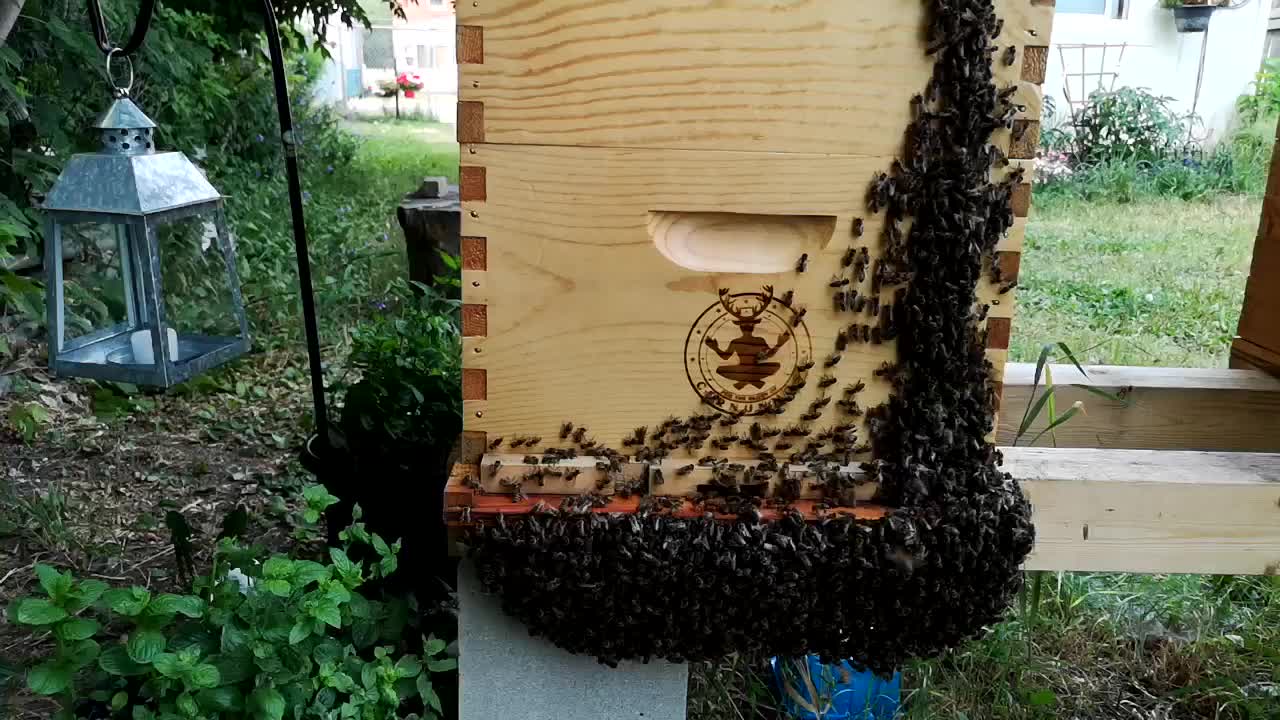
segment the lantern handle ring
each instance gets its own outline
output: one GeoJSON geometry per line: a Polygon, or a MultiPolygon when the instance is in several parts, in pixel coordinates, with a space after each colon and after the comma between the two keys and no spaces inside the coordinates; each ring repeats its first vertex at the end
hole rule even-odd
{"type": "Polygon", "coordinates": [[[105,61],[107,81],[112,87],[115,97],[119,98],[124,97],[128,97],[134,84],[134,69],[132,61],[128,55],[124,54],[121,48],[116,47],[109,50],[106,54],[106,61],[105,61]],[[128,83],[123,87],[117,84],[112,74],[112,61],[117,55],[127,63],[128,75],[128,83]]]}

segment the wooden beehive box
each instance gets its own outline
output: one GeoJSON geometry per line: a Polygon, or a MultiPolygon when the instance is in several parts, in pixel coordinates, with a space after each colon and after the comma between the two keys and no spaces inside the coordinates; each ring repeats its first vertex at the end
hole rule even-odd
{"type": "MultiPolygon", "coordinates": [[[[866,210],[867,185],[900,155],[912,97],[926,86],[933,65],[925,53],[925,2],[856,2],[852,0],[599,0],[463,0],[457,4],[460,99],[465,417],[470,458],[498,438],[541,436],[540,448],[556,444],[562,422],[583,426],[603,445],[620,449],[632,429],[717,408],[725,416],[748,416],[729,433],[756,421],[794,426],[824,392],[813,380],[827,371],[838,380],[833,390],[863,380],[862,408],[884,402],[890,387],[873,372],[896,355],[894,343],[852,342],[835,368],[822,370],[840,330],[881,323],[869,301],[862,313],[836,312],[829,286],[848,247],[866,247],[874,265],[883,219],[866,210]],[[817,363],[801,395],[781,416],[759,416],[810,362],[817,363]],[[808,255],[807,272],[795,271],[800,255],[808,255]],[[859,219],[866,222],[861,239],[852,230],[859,219]],[[790,307],[779,298],[793,290],[790,307]]],[[[996,0],[1005,25],[997,44],[1016,47],[1016,62],[995,61],[996,85],[1020,84],[1015,100],[1025,106],[1011,131],[999,131],[992,140],[1032,176],[1053,0],[996,0]]],[[[980,302],[998,301],[988,316],[989,357],[998,376],[1005,362],[1015,298],[985,278],[976,290],[980,302]]],[[[1006,283],[1016,278],[1031,191],[1027,184],[1014,193],[1015,226],[997,249],[1006,283]]],[[[833,404],[812,425],[829,425],[841,419],[833,404]]],[[[871,300],[871,273],[852,287],[871,300]]],[[[495,448],[510,463],[525,451],[495,448]]],[[[894,301],[891,288],[878,293],[882,307],[894,301]]],[[[670,463],[698,454],[680,449],[670,463]]]]}

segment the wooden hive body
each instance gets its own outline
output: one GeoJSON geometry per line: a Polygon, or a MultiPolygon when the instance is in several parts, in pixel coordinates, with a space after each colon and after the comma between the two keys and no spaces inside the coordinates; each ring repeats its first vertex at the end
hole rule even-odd
{"type": "MultiPolygon", "coordinates": [[[[634,428],[717,409],[721,418],[743,417],[732,427],[717,422],[713,436],[744,435],[752,422],[781,427],[865,422],[827,404],[815,421],[802,421],[814,401],[862,380],[867,387],[856,399],[863,409],[885,401],[890,387],[873,372],[896,357],[895,343],[852,341],[836,366],[823,369],[841,331],[883,322],[872,310],[871,274],[879,251],[882,216],[867,212],[868,183],[900,156],[912,96],[923,90],[932,69],[924,50],[925,3],[830,0],[687,2],[680,0],[467,0],[458,3],[460,94],[465,419],[471,459],[500,436],[507,442],[490,451],[510,467],[520,467],[525,449],[509,449],[512,437],[541,437],[536,449],[558,445],[562,422],[586,427],[601,445],[621,449],[634,428]],[[871,261],[864,281],[844,271],[867,304],[862,312],[837,311],[830,286],[848,248],[866,247],[871,261]],[[809,363],[808,382],[782,415],[760,415],[809,363]],[[807,272],[795,272],[800,254],[808,255],[807,272]],[[824,390],[816,380],[828,373],[836,383],[824,390]],[[790,307],[778,297],[794,291],[790,307]]],[[[996,0],[1005,26],[998,45],[1015,47],[1015,63],[994,60],[997,85],[1019,84],[1015,102],[1025,106],[1011,131],[998,131],[992,140],[1031,175],[1053,3],[1042,0],[996,0]]],[[[977,302],[988,303],[988,356],[998,377],[1003,370],[1015,297],[984,276],[976,290],[977,302]]],[[[1005,282],[1015,281],[1030,195],[1028,184],[1014,195],[1015,225],[996,249],[1005,282]]],[[[665,465],[669,470],[713,450],[677,448],[665,465]]],[[[737,445],[717,455],[746,458],[754,453],[737,445]]],[[[882,308],[894,302],[892,288],[877,294],[882,308]]],[[[539,492],[576,492],[553,482],[539,492]]],[[[484,480],[495,491],[501,472],[484,480]]],[[[691,480],[667,486],[680,493],[691,480]]]]}

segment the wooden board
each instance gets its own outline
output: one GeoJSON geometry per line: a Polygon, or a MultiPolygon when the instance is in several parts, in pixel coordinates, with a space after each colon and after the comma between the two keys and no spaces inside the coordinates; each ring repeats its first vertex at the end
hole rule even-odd
{"type": "Polygon", "coordinates": [[[1272,454],[1129,450],[1010,448],[1005,450],[1005,468],[1020,480],[1033,505],[1038,542],[1025,567],[1035,570],[1117,571],[1159,573],[1280,574],[1280,455],[1272,454]]]}
{"type": "MultiPolygon", "coordinates": [[[[1050,370],[1058,388],[1054,395],[1060,409],[1082,400],[1086,410],[1055,430],[1057,447],[1205,450],[1261,452],[1280,452],[1280,380],[1256,370],[1202,369],[1100,366],[1086,367],[1087,379],[1073,365],[1053,365],[1050,370]],[[1126,403],[1116,403],[1071,385],[1087,384],[1126,397],[1126,403]]],[[[1020,417],[1031,399],[1035,364],[1011,363],[1005,366],[1002,408],[1006,418],[998,432],[998,444],[1012,445],[1020,417]]],[[[1039,429],[1045,425],[1044,418],[1032,427],[1039,429]]],[[[1050,443],[1047,435],[1039,444],[1050,443]]],[[[1022,439],[1028,443],[1034,435],[1022,439]]]]}
{"type": "MultiPolygon", "coordinates": [[[[471,448],[511,435],[553,436],[563,421],[586,426],[600,443],[617,449],[631,429],[708,410],[707,399],[729,413],[751,413],[803,376],[809,383],[773,425],[796,424],[822,396],[817,383],[840,330],[880,324],[872,313],[835,313],[829,284],[851,239],[855,219],[866,219],[862,239],[873,269],[881,243],[879,218],[866,217],[865,200],[869,180],[899,156],[912,96],[924,89],[931,65],[924,51],[924,3],[851,3],[840,0],[797,0],[782,10],[773,2],[739,0],[703,5],[667,0],[613,0],[578,4],[562,0],[475,0],[458,7],[464,270],[464,405],[471,448]],[[764,302],[764,286],[796,295],[796,303],[764,302]],[[801,253],[809,255],[809,273],[792,269],[801,253]],[[819,366],[806,374],[796,369],[810,362],[819,366]]],[[[1029,0],[997,0],[1006,25],[999,45],[1015,47],[1014,63],[995,62],[998,85],[1016,85],[1021,110],[1013,131],[999,131],[991,138],[1025,171],[1033,159],[1052,6],[1029,0]]],[[[856,400],[863,409],[884,402],[889,388],[873,371],[896,357],[895,345],[853,342],[832,370],[836,394],[811,425],[818,428],[849,420],[834,408],[840,387],[862,380],[868,387],[856,400]]],[[[977,304],[989,303],[989,358],[1001,373],[1016,299],[985,278],[974,291],[977,304]]],[[[1031,191],[1026,183],[1015,191],[1016,222],[993,260],[1015,281],[1031,191]]],[[[877,298],[882,306],[893,300],[888,287],[877,298]]],[[[867,296],[870,278],[853,286],[867,296]]]]}
{"type": "MultiPolygon", "coordinates": [[[[1033,505],[1038,543],[1026,563],[1027,569],[1113,572],[1257,574],[1280,575],[1280,454],[1078,449],[1005,448],[1005,468],[1018,479],[1033,505]]],[[[554,508],[561,498],[537,495],[517,504],[504,495],[479,495],[460,485],[460,477],[478,472],[477,467],[458,466],[445,498],[453,523],[458,524],[463,506],[473,506],[472,520],[492,514],[528,513],[540,500],[554,508]]],[[[880,518],[885,510],[872,504],[846,510],[865,521],[880,518]]],[[[615,499],[599,512],[633,512],[639,499],[615,499]]],[[[812,501],[801,501],[796,508],[813,516],[812,501]]],[[[680,511],[688,517],[699,513],[691,504],[680,511]]]]}
{"type": "MultiPolygon", "coordinates": [[[[466,52],[460,51],[460,97],[469,112],[483,113],[483,133],[462,139],[489,143],[804,152],[881,155],[899,142],[909,118],[908,99],[927,83],[931,65],[923,51],[923,1],[861,2],[846,0],[737,0],[694,4],[683,0],[474,0],[456,5],[466,52]]],[[[1028,119],[1039,119],[1039,93],[1054,7],[1034,0],[996,0],[998,14],[1006,20],[998,45],[1018,48],[1013,66],[995,63],[999,83],[1026,81],[1028,119]]]]}

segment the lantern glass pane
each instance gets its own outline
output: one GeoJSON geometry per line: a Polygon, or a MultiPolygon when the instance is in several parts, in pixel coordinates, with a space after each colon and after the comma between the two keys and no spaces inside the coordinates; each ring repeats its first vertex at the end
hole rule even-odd
{"type": "Polygon", "coordinates": [[[63,268],[62,294],[65,340],[70,341],[116,327],[121,330],[128,329],[131,318],[125,280],[132,277],[128,263],[127,227],[106,223],[82,223],[62,226],[63,268]]]}
{"type": "Polygon", "coordinates": [[[227,267],[222,245],[219,240],[215,213],[186,218],[157,226],[157,234],[162,262],[162,283],[167,320],[180,336],[193,335],[216,337],[235,337],[240,335],[239,322],[228,281],[227,267]]]}

